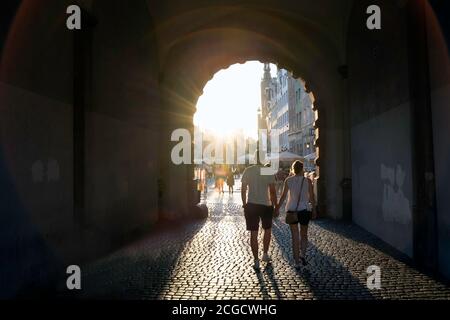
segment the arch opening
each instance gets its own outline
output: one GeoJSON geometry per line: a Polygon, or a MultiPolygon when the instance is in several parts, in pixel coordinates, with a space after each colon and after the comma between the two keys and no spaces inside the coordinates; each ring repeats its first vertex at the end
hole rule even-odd
{"type": "MultiPolygon", "coordinates": [[[[201,138],[193,142],[196,156],[201,155],[201,159],[196,159],[194,167],[194,178],[197,182],[197,189],[201,194],[202,201],[225,201],[220,196],[228,193],[229,197],[226,202],[240,203],[240,179],[244,170],[249,166],[256,164],[255,151],[260,150],[259,156],[265,158],[265,165],[273,167],[276,179],[277,191],[281,193],[284,179],[289,176],[291,163],[297,159],[304,163],[305,176],[311,179],[315,187],[319,178],[319,168],[316,163],[319,149],[317,142],[319,130],[316,126],[318,112],[314,105],[314,94],[306,90],[306,80],[295,76],[292,70],[287,70],[276,65],[258,60],[249,60],[245,62],[233,64],[216,72],[206,84],[197,100],[196,111],[193,116],[194,136],[201,138]]],[[[317,201],[317,188],[314,188],[316,195],[317,201]]]]}

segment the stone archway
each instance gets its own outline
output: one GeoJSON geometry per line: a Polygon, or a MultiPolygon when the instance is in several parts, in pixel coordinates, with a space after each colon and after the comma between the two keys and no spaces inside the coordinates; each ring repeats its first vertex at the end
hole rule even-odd
{"type": "MultiPolygon", "coordinates": [[[[281,18],[284,14],[268,16],[256,10],[246,21],[245,25],[237,26],[235,20],[233,26],[227,26],[226,21],[218,21],[223,27],[206,26],[177,39],[164,60],[162,80],[164,107],[166,111],[165,121],[167,130],[164,135],[170,138],[170,132],[177,128],[191,128],[196,102],[205,84],[216,72],[233,64],[251,60],[274,61],[279,67],[292,71],[295,77],[301,76],[307,80],[306,85],[308,92],[313,91],[316,98],[315,106],[320,116],[316,124],[320,131],[320,135],[316,141],[319,148],[318,157],[318,164],[321,168],[319,187],[321,201],[320,208],[329,217],[342,218],[342,192],[340,183],[345,176],[349,176],[349,170],[345,172],[344,152],[348,152],[350,148],[345,148],[344,119],[346,115],[344,103],[345,81],[339,73],[339,58],[331,53],[332,45],[321,37],[319,32],[312,34],[310,42],[304,30],[312,26],[295,26],[281,18]],[[269,23],[274,27],[270,33],[258,28],[261,20],[273,19],[269,23]],[[294,38],[304,38],[305,42],[293,43],[286,40],[294,38]],[[287,30],[291,33],[284,37],[279,34],[287,30]]],[[[161,168],[161,174],[167,177],[172,174],[171,190],[164,201],[170,208],[170,203],[175,203],[175,194],[178,200],[181,189],[185,193],[187,185],[181,186],[180,179],[189,180],[189,175],[180,167],[161,168]]],[[[165,146],[161,146],[161,164],[166,164],[170,153],[165,146]]],[[[240,14],[250,14],[244,10],[240,14]]],[[[168,211],[175,211],[174,207],[168,211]]],[[[186,206],[183,211],[188,211],[186,206]]]]}
{"type": "MultiPolygon", "coordinates": [[[[316,179],[320,179],[320,166],[311,167],[311,163],[317,163],[320,148],[318,144],[319,128],[313,124],[318,123],[318,113],[315,107],[315,96],[312,91],[306,92],[306,82],[302,77],[296,78],[292,76],[293,71],[282,68],[269,61],[248,60],[243,63],[236,63],[218,71],[206,84],[196,104],[197,109],[194,118],[195,133],[202,133],[202,139],[194,141],[195,146],[202,144],[200,149],[195,147],[191,152],[197,160],[200,155],[207,165],[207,172],[211,172],[211,152],[217,153],[217,148],[220,144],[223,148],[220,158],[225,161],[224,166],[242,169],[244,153],[251,155],[259,142],[259,148],[267,148],[267,152],[279,152],[271,149],[270,145],[274,143],[274,138],[280,141],[280,152],[287,151],[305,156],[305,171],[309,173],[313,168],[316,179]],[[278,119],[277,108],[284,110],[282,103],[285,93],[289,106],[289,114],[282,118],[278,119]],[[286,137],[276,136],[274,132],[269,133],[276,128],[282,129],[289,122],[289,130],[285,132],[286,137]],[[287,75],[288,79],[285,90],[283,85],[275,85],[281,80],[280,71],[283,78],[287,75]],[[267,139],[256,138],[257,129],[267,133],[267,139]],[[275,127],[273,121],[283,121],[275,127]],[[289,147],[282,147],[289,139],[289,147]],[[271,92],[269,97],[267,91],[269,86],[271,92]],[[271,65],[268,73],[266,65],[271,65]],[[199,154],[202,149],[203,155],[199,154]],[[219,145],[214,145],[217,141],[219,145]]],[[[210,189],[201,187],[205,194],[203,200],[218,199],[210,189]]],[[[200,172],[202,167],[198,161],[195,165],[195,180],[202,176],[200,172]]],[[[285,170],[289,164],[285,162],[277,164],[285,170]]],[[[281,192],[282,184],[279,180],[278,191],[281,192]]],[[[238,198],[233,198],[233,202],[240,202],[238,198]]],[[[247,163],[253,161],[245,156],[247,163]]]]}
{"type": "MultiPolygon", "coordinates": [[[[321,174],[319,191],[323,200],[321,211],[334,218],[342,218],[342,191],[340,185],[342,179],[351,175],[348,158],[349,152],[346,121],[345,80],[339,72],[339,67],[344,64],[346,27],[352,0],[338,3],[323,0],[314,2],[253,2],[231,5],[226,1],[209,4],[194,3],[182,4],[176,1],[169,4],[142,0],[134,2],[123,12],[120,1],[80,1],[81,5],[99,22],[93,29],[93,60],[91,110],[97,120],[108,122],[105,128],[109,133],[94,132],[98,138],[98,146],[91,149],[100,157],[111,152],[118,156],[110,170],[121,170],[124,163],[127,168],[124,180],[131,175],[138,185],[146,185],[146,180],[138,178],[129,164],[136,161],[118,154],[117,148],[105,152],[99,151],[106,145],[100,141],[121,130],[114,127],[128,123],[156,132],[151,137],[162,137],[158,141],[169,142],[171,128],[188,127],[195,108],[195,103],[203,87],[215,72],[231,64],[250,60],[273,61],[282,67],[307,80],[307,89],[316,95],[315,105],[321,119],[315,124],[321,129],[318,139],[321,174]],[[120,19],[128,27],[118,32],[112,32],[120,19]],[[327,21],[328,13],[333,13],[334,19],[327,21]]],[[[35,60],[31,55],[32,50],[24,50],[12,59],[22,66],[11,74],[13,83],[67,102],[69,110],[72,102],[72,79],[73,57],[71,49],[74,35],[63,28],[66,1],[58,3],[51,12],[44,13],[38,7],[34,11],[35,30],[29,30],[26,37],[16,43],[25,43],[27,39],[39,39],[36,34],[41,33],[47,35],[47,39],[56,32],[55,45],[45,48],[35,40],[28,42],[25,47],[42,48],[43,55],[38,68],[30,67],[35,60]],[[38,70],[43,68],[50,70],[56,75],[47,81],[41,81],[38,70]],[[64,67],[55,67],[55,61],[64,63],[64,67]],[[28,70],[34,70],[33,78],[29,76],[28,70]],[[59,28],[53,28],[56,20],[59,28]]],[[[173,198],[182,190],[185,195],[189,176],[185,170],[168,166],[169,147],[161,143],[150,158],[140,155],[139,166],[144,170],[151,162],[152,174],[158,169],[160,176],[167,177],[169,187],[163,190],[163,199],[157,203],[171,211],[186,212],[188,199],[173,198]]],[[[89,211],[96,212],[116,211],[121,206],[114,206],[105,200],[108,193],[118,197],[129,189],[125,182],[105,183],[109,177],[105,171],[101,175],[92,161],[97,180],[90,176],[87,185],[99,192],[92,200],[89,211]],[[105,192],[117,183],[112,190],[105,192]]],[[[117,136],[126,139],[125,129],[117,136]]],[[[156,188],[153,182],[148,186],[152,191],[156,188]]],[[[70,179],[66,191],[70,195],[70,179]]],[[[130,206],[135,203],[130,196],[130,206]]],[[[144,146],[150,142],[142,140],[144,146]]],[[[139,198],[145,198],[144,192],[139,198]]]]}

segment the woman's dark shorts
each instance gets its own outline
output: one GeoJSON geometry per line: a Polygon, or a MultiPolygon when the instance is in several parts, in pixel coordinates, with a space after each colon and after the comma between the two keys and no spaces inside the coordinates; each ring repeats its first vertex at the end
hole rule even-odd
{"type": "Polygon", "coordinates": [[[273,211],[273,207],[271,206],[260,205],[260,204],[247,203],[244,209],[245,218],[246,222],[246,227],[248,231],[257,231],[259,227],[259,221],[261,220],[263,230],[269,229],[272,227],[273,211]]]}
{"type": "Polygon", "coordinates": [[[312,218],[312,212],[310,212],[306,210],[302,211],[295,212],[297,213],[297,221],[295,222],[289,223],[292,224],[298,224],[298,223],[303,226],[307,226],[312,218]]]}

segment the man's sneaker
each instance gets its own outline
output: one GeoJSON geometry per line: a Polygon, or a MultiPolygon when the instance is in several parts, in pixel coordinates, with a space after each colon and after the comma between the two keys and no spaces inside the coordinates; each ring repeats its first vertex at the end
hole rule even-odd
{"type": "Polygon", "coordinates": [[[270,256],[266,253],[264,253],[262,259],[263,262],[270,263],[271,261],[271,260],[270,256]]]}
{"type": "Polygon", "coordinates": [[[253,267],[255,270],[259,270],[260,268],[260,263],[258,259],[256,259],[255,258],[253,267]]]}

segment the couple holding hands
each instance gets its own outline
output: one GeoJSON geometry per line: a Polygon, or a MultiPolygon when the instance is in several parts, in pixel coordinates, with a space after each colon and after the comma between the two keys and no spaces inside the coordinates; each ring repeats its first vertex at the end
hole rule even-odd
{"type": "Polygon", "coordinates": [[[243,173],[241,195],[243,204],[247,230],[250,231],[250,244],[254,259],[254,268],[259,271],[260,263],[258,249],[258,234],[260,220],[264,231],[263,240],[263,252],[262,261],[270,263],[271,259],[268,253],[271,237],[272,222],[274,217],[279,217],[279,209],[287,198],[285,209],[286,213],[286,223],[290,226],[292,241],[292,248],[295,268],[299,268],[307,265],[306,256],[306,252],[308,241],[308,225],[310,220],[316,218],[315,202],[313,188],[311,180],[304,177],[303,163],[299,161],[295,161],[291,167],[291,174],[284,182],[284,188],[278,202],[275,185],[275,177],[272,175],[261,175],[262,164],[258,164],[247,168],[243,173]]]}

